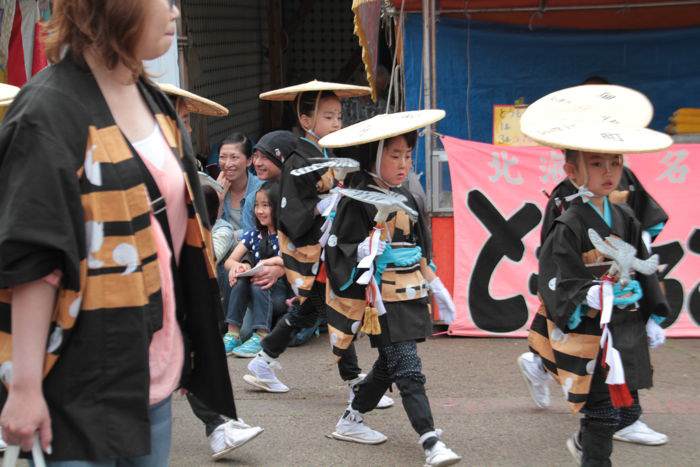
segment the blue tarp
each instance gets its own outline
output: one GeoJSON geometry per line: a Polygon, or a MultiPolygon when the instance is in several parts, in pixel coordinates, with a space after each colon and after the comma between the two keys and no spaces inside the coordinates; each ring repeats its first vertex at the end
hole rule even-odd
{"type": "MultiPolygon", "coordinates": [[[[579,84],[586,78],[595,75],[606,78],[610,82],[635,88],[646,94],[654,104],[655,114],[651,127],[662,131],[673,111],[681,107],[700,107],[700,28],[614,32],[562,30],[530,30],[526,28],[478,23],[460,19],[440,18],[437,27],[436,39],[437,61],[437,106],[447,111],[447,116],[438,126],[438,131],[444,134],[480,142],[492,142],[492,105],[497,104],[511,104],[522,96],[528,104],[552,91],[579,84]]],[[[422,20],[421,14],[408,14],[405,23],[405,59],[407,110],[418,109],[421,102],[422,20]]],[[[424,172],[422,141],[416,151],[417,172],[424,172]]]]}

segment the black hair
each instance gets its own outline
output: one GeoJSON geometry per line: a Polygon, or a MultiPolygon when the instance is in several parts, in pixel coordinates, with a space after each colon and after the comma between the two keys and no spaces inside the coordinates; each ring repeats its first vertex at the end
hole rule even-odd
{"type": "Polygon", "coordinates": [[[606,85],[611,84],[608,80],[600,76],[594,75],[592,75],[585,79],[581,84],[584,85],[606,85]]]}
{"type": "MultiPolygon", "coordinates": [[[[375,141],[345,148],[338,148],[334,150],[335,157],[345,157],[354,159],[359,161],[361,171],[374,172],[379,142],[375,141]]],[[[401,137],[405,140],[407,145],[412,149],[416,147],[418,135],[418,131],[414,130],[407,133],[388,138],[384,140],[384,148],[394,139],[401,137]]],[[[354,175],[349,178],[348,186],[352,186],[353,181],[357,179],[354,175]]]]}
{"type": "Polygon", "coordinates": [[[245,135],[241,133],[236,132],[229,135],[221,142],[219,152],[223,146],[227,144],[240,144],[241,150],[245,155],[248,160],[251,157],[253,152],[253,145],[250,139],[245,135]]]}
{"type": "Polygon", "coordinates": [[[417,140],[418,136],[418,130],[413,130],[413,131],[392,137],[385,140],[384,145],[387,146],[390,142],[390,141],[395,139],[401,137],[405,140],[406,144],[412,149],[416,147],[417,140]]]}
{"type": "MultiPolygon", "coordinates": [[[[271,209],[271,214],[272,222],[275,227],[277,226],[277,213],[279,202],[280,195],[279,194],[279,184],[275,182],[267,181],[260,186],[256,192],[256,199],[257,197],[257,193],[261,191],[265,192],[268,198],[271,209]]],[[[256,216],[255,219],[256,226],[258,230],[267,230],[267,228],[261,225],[256,216]]]]}
{"type": "Polygon", "coordinates": [[[334,98],[339,100],[338,96],[334,92],[326,90],[320,92],[320,99],[319,96],[319,92],[315,91],[309,91],[299,94],[297,98],[298,100],[297,106],[299,115],[305,115],[309,117],[312,117],[316,109],[317,103],[326,98],[334,98]]]}
{"type": "Polygon", "coordinates": [[[208,185],[203,184],[202,188],[204,196],[207,213],[210,225],[212,226],[216,223],[220,203],[218,195],[215,189],[208,185]]]}
{"type": "Polygon", "coordinates": [[[565,149],[564,151],[565,161],[566,163],[577,164],[579,155],[581,153],[577,150],[569,149],[565,149]]]}
{"type": "MultiPolygon", "coordinates": [[[[279,183],[267,181],[261,185],[259,189],[256,192],[256,199],[258,192],[265,192],[268,198],[271,210],[271,218],[273,226],[277,227],[277,216],[280,194],[279,183]]],[[[269,228],[261,225],[256,215],[255,220],[256,226],[262,237],[260,244],[260,260],[272,257],[278,255],[278,250],[274,249],[270,240],[269,228]]]]}

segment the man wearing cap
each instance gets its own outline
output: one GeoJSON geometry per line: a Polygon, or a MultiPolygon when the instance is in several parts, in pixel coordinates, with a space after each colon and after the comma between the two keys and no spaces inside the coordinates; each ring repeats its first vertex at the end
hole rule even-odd
{"type": "Polygon", "coordinates": [[[541,144],[566,150],[565,172],[578,191],[568,199],[572,204],[551,226],[540,252],[538,290],[542,302],[530,331],[529,342],[562,388],[573,412],[581,412],[580,429],[567,440],[568,451],[584,466],[610,466],[613,435],[623,423],[639,417],[638,390],[652,387],[652,379],[648,335],[663,333],[658,324],[668,315],[669,307],[660,288],[656,272],[658,257],[650,258],[642,237],[642,228],[629,209],[610,203],[609,196],[619,185],[623,166],[622,154],[660,151],[673,143],[668,136],[645,128],[654,111],[645,96],[627,88],[600,85],[569,88],[546,96],[531,105],[522,116],[521,127],[524,134],[541,144]]]}
{"type": "Polygon", "coordinates": [[[277,130],[268,133],[262,136],[254,148],[253,161],[253,166],[259,179],[265,181],[269,181],[280,182],[282,174],[283,165],[286,159],[294,149],[298,139],[291,131],[277,130]]]}

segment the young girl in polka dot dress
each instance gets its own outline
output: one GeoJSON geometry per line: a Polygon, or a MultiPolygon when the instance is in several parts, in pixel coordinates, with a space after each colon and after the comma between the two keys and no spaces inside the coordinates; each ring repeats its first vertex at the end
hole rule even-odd
{"type": "Polygon", "coordinates": [[[246,257],[255,265],[261,263],[265,265],[283,265],[279,250],[276,227],[277,219],[276,212],[279,196],[279,188],[277,184],[267,182],[257,192],[255,198],[254,212],[256,219],[256,229],[244,232],[242,238],[225,263],[225,267],[229,274],[229,282],[232,287],[226,317],[228,331],[223,340],[234,340],[233,350],[229,353],[239,357],[252,358],[261,350],[261,340],[269,332],[274,315],[282,315],[286,310],[286,300],[290,295],[288,283],[283,276],[271,287],[266,289],[251,283],[249,277],[239,277],[240,274],[251,269],[251,263],[241,261],[246,257]],[[249,318],[252,322],[253,335],[243,344],[240,339],[240,331],[246,311],[253,315],[249,318]]]}

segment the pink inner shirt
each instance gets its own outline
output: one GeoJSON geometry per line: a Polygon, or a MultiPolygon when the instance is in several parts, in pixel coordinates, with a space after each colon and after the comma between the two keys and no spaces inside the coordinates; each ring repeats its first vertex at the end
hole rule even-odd
{"type": "MultiPolygon", "coordinates": [[[[171,253],[167,240],[159,223],[151,212],[150,218],[160,273],[163,308],[163,327],[153,335],[149,350],[150,380],[149,401],[151,405],[160,402],[172,394],[179,385],[184,359],[184,347],[183,338],[176,317],[176,307],[173,278],[171,268],[171,253]]],[[[185,238],[188,218],[185,196],[186,187],[182,171],[171,149],[168,145],[157,124],[153,132],[145,139],[132,144],[145,164],[164,198],[167,208],[167,216],[177,264],[180,254],[185,238]]]]}

